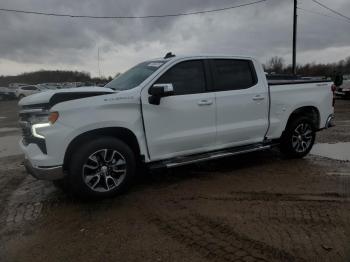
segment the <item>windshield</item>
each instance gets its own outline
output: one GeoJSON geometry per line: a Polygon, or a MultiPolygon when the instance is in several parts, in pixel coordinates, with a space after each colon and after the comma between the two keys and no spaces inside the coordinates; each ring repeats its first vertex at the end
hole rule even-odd
{"type": "Polygon", "coordinates": [[[106,88],[110,88],[118,91],[127,90],[131,89],[139,85],[166,62],[167,61],[148,61],[139,64],[117,77],[110,82],[105,85],[106,88]]]}

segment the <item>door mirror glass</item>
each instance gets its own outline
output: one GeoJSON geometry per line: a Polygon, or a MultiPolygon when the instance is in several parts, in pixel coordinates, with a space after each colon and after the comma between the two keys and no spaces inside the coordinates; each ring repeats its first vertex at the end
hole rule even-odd
{"type": "Polygon", "coordinates": [[[174,89],[172,84],[170,83],[166,83],[168,84],[154,84],[153,86],[149,88],[148,92],[151,96],[149,98],[149,102],[150,104],[159,105],[160,103],[160,99],[163,97],[170,96],[174,94],[174,89]]]}

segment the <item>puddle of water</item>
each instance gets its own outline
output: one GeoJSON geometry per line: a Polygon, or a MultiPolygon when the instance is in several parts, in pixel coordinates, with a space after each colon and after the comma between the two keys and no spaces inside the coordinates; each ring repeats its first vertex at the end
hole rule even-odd
{"type": "Polygon", "coordinates": [[[344,168],[340,168],[338,167],[334,170],[327,172],[328,175],[331,175],[340,177],[345,176],[349,176],[349,177],[345,179],[350,179],[350,169],[348,165],[344,165],[344,168]]]}
{"type": "Polygon", "coordinates": [[[347,171],[343,172],[327,172],[328,175],[339,176],[350,176],[350,172],[345,172],[347,171]]]}
{"type": "Polygon", "coordinates": [[[350,142],[342,142],[340,143],[336,143],[332,144],[324,143],[314,144],[312,151],[311,149],[311,154],[334,159],[338,160],[349,161],[350,161],[350,142]]]}
{"type": "Polygon", "coordinates": [[[3,132],[8,132],[21,130],[18,128],[4,127],[5,128],[0,128],[0,133],[3,132]]]}
{"type": "Polygon", "coordinates": [[[20,136],[2,136],[4,137],[0,137],[0,158],[9,156],[18,155],[22,154],[22,151],[21,151],[18,143],[20,139],[20,136]]]}
{"type": "Polygon", "coordinates": [[[337,120],[335,123],[337,127],[349,127],[350,125],[350,120],[337,120]]]}

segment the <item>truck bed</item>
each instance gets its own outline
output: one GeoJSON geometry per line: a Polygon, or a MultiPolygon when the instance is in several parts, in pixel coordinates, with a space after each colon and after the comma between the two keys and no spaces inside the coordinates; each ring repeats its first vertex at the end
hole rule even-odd
{"type": "Polygon", "coordinates": [[[270,126],[268,134],[268,137],[275,138],[281,134],[285,127],[290,116],[295,109],[302,107],[306,105],[318,109],[319,115],[319,128],[324,127],[330,112],[333,112],[333,96],[331,88],[333,82],[322,80],[308,80],[302,79],[290,80],[280,79],[278,80],[268,80],[270,95],[270,99],[271,103],[270,108],[270,126]]]}

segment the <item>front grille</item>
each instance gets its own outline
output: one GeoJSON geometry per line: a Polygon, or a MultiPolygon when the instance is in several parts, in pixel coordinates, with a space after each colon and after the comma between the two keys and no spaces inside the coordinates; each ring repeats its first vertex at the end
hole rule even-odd
{"type": "Polygon", "coordinates": [[[21,128],[22,132],[23,142],[26,146],[28,144],[31,136],[32,136],[31,129],[31,125],[29,121],[30,117],[30,114],[28,114],[20,112],[19,115],[19,124],[21,128]]]}
{"type": "Polygon", "coordinates": [[[29,112],[25,110],[24,110],[19,113],[19,124],[21,128],[22,134],[22,140],[24,145],[26,146],[32,143],[37,145],[44,154],[48,154],[47,153],[46,143],[44,139],[39,138],[32,135],[31,126],[30,119],[31,121],[31,112],[29,112]]]}
{"type": "Polygon", "coordinates": [[[31,138],[32,137],[31,128],[27,126],[23,126],[25,127],[21,127],[22,132],[23,142],[26,145],[28,145],[31,138]]]}

